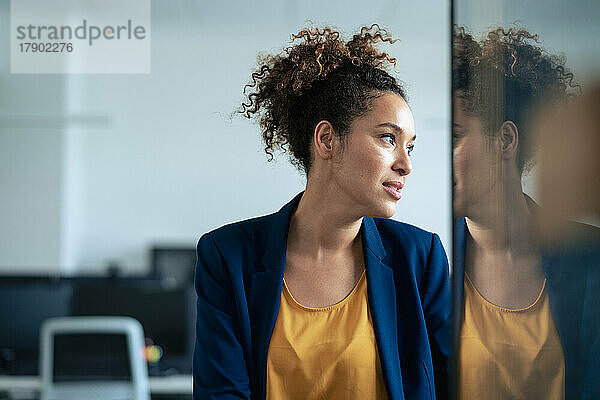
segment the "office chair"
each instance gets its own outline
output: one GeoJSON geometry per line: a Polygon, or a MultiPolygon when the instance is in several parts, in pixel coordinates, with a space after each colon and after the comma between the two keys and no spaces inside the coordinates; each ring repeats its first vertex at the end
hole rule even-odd
{"type": "Polygon", "coordinates": [[[150,400],[147,367],[144,357],[144,341],[143,328],[137,320],[127,317],[63,317],[47,319],[42,325],[40,339],[41,400],[150,400]]]}

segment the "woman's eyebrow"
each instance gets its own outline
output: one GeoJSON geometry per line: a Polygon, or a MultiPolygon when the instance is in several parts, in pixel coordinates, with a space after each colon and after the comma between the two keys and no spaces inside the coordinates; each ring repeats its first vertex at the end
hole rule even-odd
{"type": "Polygon", "coordinates": [[[392,129],[398,132],[402,133],[403,131],[403,129],[399,126],[395,124],[387,122],[386,123],[382,123],[376,126],[377,127],[387,127],[392,129]]]}

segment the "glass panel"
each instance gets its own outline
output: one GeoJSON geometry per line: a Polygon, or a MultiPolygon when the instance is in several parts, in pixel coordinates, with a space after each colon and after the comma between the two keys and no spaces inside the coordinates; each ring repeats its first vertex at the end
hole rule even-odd
{"type": "Polygon", "coordinates": [[[524,398],[595,398],[600,392],[600,232],[600,189],[598,153],[600,149],[599,90],[600,47],[597,17],[600,13],[600,2],[531,2],[454,0],[453,5],[454,26],[453,45],[453,180],[454,240],[453,273],[455,370],[454,389],[458,399],[484,398],[489,399],[524,398]]]}

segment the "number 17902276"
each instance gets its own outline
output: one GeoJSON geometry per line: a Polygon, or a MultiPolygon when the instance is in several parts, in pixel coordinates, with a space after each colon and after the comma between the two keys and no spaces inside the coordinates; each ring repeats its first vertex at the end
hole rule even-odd
{"type": "Polygon", "coordinates": [[[46,53],[50,53],[73,52],[73,44],[64,42],[62,43],[46,43],[27,42],[18,44],[21,52],[33,52],[46,53]]]}

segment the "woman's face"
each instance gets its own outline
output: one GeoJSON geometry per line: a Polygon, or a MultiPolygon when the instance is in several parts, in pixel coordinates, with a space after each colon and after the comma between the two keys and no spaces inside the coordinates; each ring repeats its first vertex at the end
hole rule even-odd
{"type": "Polygon", "coordinates": [[[372,101],[372,110],[352,122],[347,140],[336,161],[332,178],[339,191],[351,201],[354,211],[363,216],[370,216],[388,218],[394,216],[397,201],[401,198],[401,191],[406,182],[407,175],[413,170],[409,156],[416,137],[413,116],[405,100],[395,93],[386,93],[372,101]]]}
{"type": "Polygon", "coordinates": [[[453,198],[454,212],[456,217],[469,216],[490,203],[501,182],[502,166],[500,152],[495,150],[498,140],[487,138],[479,118],[466,114],[461,99],[455,99],[455,105],[453,135],[453,165],[454,169],[453,184],[453,198]]]}

